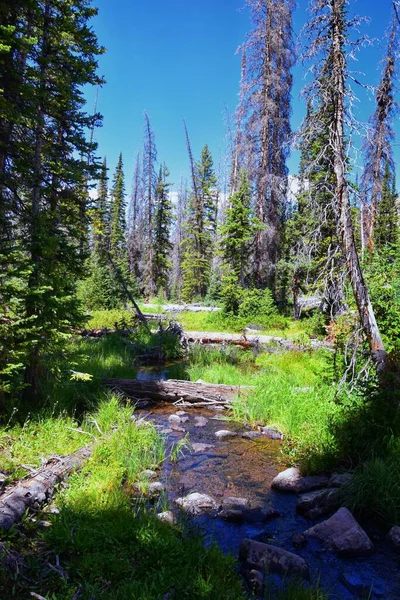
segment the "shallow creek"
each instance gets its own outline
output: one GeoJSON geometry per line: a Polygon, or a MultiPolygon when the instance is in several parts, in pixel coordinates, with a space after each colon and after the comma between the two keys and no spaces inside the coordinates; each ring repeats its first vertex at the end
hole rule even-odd
{"type": "MultiPolygon", "coordinates": [[[[380,532],[367,524],[361,523],[374,543],[377,551],[370,557],[361,559],[339,559],[330,551],[325,550],[318,542],[309,542],[304,548],[295,548],[292,541],[293,536],[304,531],[315,524],[296,514],[297,495],[285,494],[271,490],[271,482],[278,473],[286,468],[281,456],[280,442],[263,438],[252,440],[241,437],[247,429],[242,425],[226,419],[226,413],[194,408],[184,408],[185,414],[177,430],[172,429],[169,417],[181,410],[170,404],[160,404],[141,411],[141,416],[152,422],[166,438],[168,454],[185,435],[193,448],[184,448],[177,461],[165,460],[158,479],[166,486],[166,496],[170,509],[177,513],[176,498],[195,492],[211,496],[221,506],[225,497],[246,498],[250,507],[244,511],[244,521],[231,522],[208,513],[192,519],[204,533],[206,543],[216,542],[223,551],[238,557],[240,541],[245,538],[251,538],[280,547],[299,555],[308,562],[313,583],[320,581],[331,599],[351,600],[357,598],[400,600],[400,554],[395,554],[380,532]],[[238,436],[219,441],[214,434],[221,430],[230,430],[238,436]],[[265,512],[271,512],[271,504],[280,516],[265,518],[265,512]],[[198,417],[203,417],[202,426],[198,426],[198,417]],[[365,594],[365,586],[371,589],[370,595],[365,594]],[[347,580],[347,585],[343,585],[343,573],[347,580]]],[[[168,378],[168,370],[140,369],[138,376],[141,380],[168,378]]],[[[279,586],[279,579],[275,579],[275,584],[279,586]]]]}

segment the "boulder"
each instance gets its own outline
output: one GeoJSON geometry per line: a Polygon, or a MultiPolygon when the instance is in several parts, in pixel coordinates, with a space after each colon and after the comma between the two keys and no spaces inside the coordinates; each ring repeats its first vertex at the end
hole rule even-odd
{"type": "Polygon", "coordinates": [[[147,486],[146,491],[147,495],[152,496],[152,497],[157,496],[163,493],[166,489],[164,485],[160,482],[156,481],[157,482],[152,482],[147,486]]]}
{"type": "Polygon", "coordinates": [[[312,520],[333,512],[337,507],[339,500],[339,492],[337,488],[328,488],[326,489],[318,490],[300,495],[296,507],[297,512],[312,520]]]}
{"type": "Polygon", "coordinates": [[[179,498],[175,500],[176,504],[182,508],[186,512],[194,516],[199,515],[211,510],[216,510],[218,506],[215,500],[211,497],[207,495],[198,493],[192,493],[184,497],[179,498]]]}
{"type": "Polygon", "coordinates": [[[237,435],[237,433],[227,430],[220,430],[215,433],[215,437],[219,440],[222,440],[230,438],[238,436],[237,435]]]}
{"type": "Polygon", "coordinates": [[[145,469],[147,470],[142,471],[140,475],[141,479],[153,480],[157,478],[157,473],[154,471],[149,469],[145,469]]]}
{"type": "Polygon", "coordinates": [[[276,475],[273,481],[271,487],[279,491],[285,492],[300,493],[306,492],[326,487],[329,481],[329,478],[325,476],[302,476],[298,468],[290,468],[276,475]]]}
{"type": "Polygon", "coordinates": [[[243,510],[234,508],[224,508],[218,513],[218,517],[227,521],[236,522],[242,522],[244,519],[244,515],[243,510]]]}
{"type": "Polygon", "coordinates": [[[241,541],[240,552],[240,560],[249,568],[259,570],[265,572],[291,577],[300,577],[304,579],[309,579],[309,567],[305,560],[296,554],[287,551],[279,547],[249,539],[245,539],[241,541]]]}
{"type": "Polygon", "coordinates": [[[223,507],[226,508],[234,508],[239,509],[248,508],[249,504],[249,503],[248,499],[244,498],[230,497],[225,497],[223,500],[223,507]]]}
{"type": "Polygon", "coordinates": [[[201,428],[205,427],[208,423],[208,419],[202,416],[199,416],[195,418],[194,422],[194,426],[200,428],[201,428]]]}
{"type": "Polygon", "coordinates": [[[178,425],[182,422],[180,416],[176,414],[173,414],[169,416],[168,420],[170,425],[175,424],[173,425],[178,425]]]}
{"type": "Polygon", "coordinates": [[[348,509],[343,507],[338,510],[331,518],[322,522],[307,530],[304,534],[309,537],[318,539],[326,545],[331,548],[340,556],[352,558],[366,556],[370,555],[374,550],[374,545],[348,509]]]}
{"type": "Polygon", "coordinates": [[[400,527],[396,526],[394,526],[390,531],[387,536],[389,540],[397,550],[400,550],[400,527]]]}

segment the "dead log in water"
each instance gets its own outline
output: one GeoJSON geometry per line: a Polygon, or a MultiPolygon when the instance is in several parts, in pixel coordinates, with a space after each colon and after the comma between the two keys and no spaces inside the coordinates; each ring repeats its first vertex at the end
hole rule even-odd
{"type": "Polygon", "coordinates": [[[188,343],[197,343],[201,345],[217,345],[222,344],[238,346],[245,349],[257,348],[261,350],[271,348],[275,348],[285,350],[303,350],[324,348],[329,350],[333,349],[333,344],[329,342],[312,339],[310,339],[303,343],[280,337],[264,335],[253,333],[234,334],[211,332],[198,332],[193,331],[189,332],[185,332],[185,337],[188,343]]]}
{"type": "Polygon", "coordinates": [[[14,484],[7,487],[0,497],[0,528],[7,530],[21,519],[27,509],[34,508],[38,508],[50,499],[53,493],[55,486],[63,480],[74,471],[80,468],[85,460],[91,456],[91,447],[85,447],[70,455],[63,457],[58,457],[52,458],[44,465],[30,475],[14,484]]]}
{"type": "Polygon", "coordinates": [[[104,381],[107,386],[120,392],[131,399],[137,401],[150,400],[154,402],[164,402],[173,403],[180,406],[184,405],[211,406],[220,405],[225,406],[229,405],[233,399],[248,392],[251,388],[244,386],[234,386],[177,380],[171,380],[141,381],[134,379],[130,380],[124,379],[106,379],[104,381]]]}

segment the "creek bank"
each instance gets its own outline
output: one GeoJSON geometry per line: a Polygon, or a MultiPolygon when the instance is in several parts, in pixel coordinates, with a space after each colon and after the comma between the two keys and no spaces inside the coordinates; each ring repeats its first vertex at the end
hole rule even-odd
{"type": "Polygon", "coordinates": [[[303,574],[305,582],[320,583],[331,599],[353,600],[361,597],[364,589],[372,590],[370,600],[381,598],[400,598],[399,556],[385,536],[361,527],[347,510],[340,507],[340,487],[349,481],[349,474],[322,475],[317,477],[304,477],[295,469],[282,469],[279,439],[270,439],[260,431],[254,432],[210,409],[199,408],[177,412],[173,405],[156,405],[146,417],[166,436],[167,447],[174,449],[184,436],[190,440],[191,448],[173,462],[166,460],[157,478],[165,485],[162,507],[168,500],[169,510],[158,511],[159,517],[171,524],[180,522],[183,514],[202,530],[206,544],[217,543],[223,551],[241,558],[241,569],[250,589],[261,597],[265,586],[275,582],[279,588],[289,576],[303,574]],[[179,431],[170,430],[171,421],[175,421],[175,417],[188,419],[179,422],[179,431]],[[230,435],[218,439],[215,433],[229,431],[230,435]],[[353,550],[349,551],[349,542],[356,540],[353,550]],[[327,544],[329,528],[332,539],[327,544]],[[259,552],[262,558],[255,560],[259,552]],[[202,426],[198,426],[200,417],[202,426]]]}

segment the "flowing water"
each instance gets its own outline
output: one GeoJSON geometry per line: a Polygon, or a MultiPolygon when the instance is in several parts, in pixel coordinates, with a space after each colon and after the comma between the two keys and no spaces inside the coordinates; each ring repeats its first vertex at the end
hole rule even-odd
{"type": "MultiPolygon", "coordinates": [[[[166,460],[160,474],[160,481],[165,484],[168,503],[172,510],[177,511],[175,500],[192,492],[210,495],[221,506],[225,497],[246,498],[250,505],[244,512],[244,520],[240,522],[229,522],[210,513],[192,519],[203,531],[206,543],[216,542],[224,552],[238,556],[240,541],[247,537],[282,547],[303,557],[310,566],[311,578],[314,583],[321,581],[325,590],[332,599],[351,600],[358,597],[371,599],[400,600],[400,554],[394,553],[382,535],[367,524],[363,524],[376,546],[376,553],[369,558],[347,560],[339,559],[316,542],[309,542],[305,548],[294,548],[292,541],[294,535],[303,532],[313,524],[296,514],[296,495],[279,493],[271,489],[272,479],[286,467],[282,461],[280,442],[262,438],[251,440],[240,437],[246,430],[243,425],[226,419],[226,413],[194,408],[184,409],[186,413],[177,427],[183,430],[174,430],[168,418],[180,409],[168,404],[159,404],[143,413],[165,437],[169,454],[173,454],[180,440],[186,436],[192,447],[183,450],[177,461],[166,460]],[[220,430],[230,430],[238,435],[220,442],[214,434],[220,430]],[[356,594],[350,592],[342,582],[343,573],[355,581],[353,590],[356,594]],[[359,587],[357,578],[372,590],[370,595],[356,592],[359,587]],[[266,512],[271,513],[271,504],[280,515],[266,518],[266,512]],[[204,417],[200,427],[198,417],[204,417]]],[[[167,378],[168,370],[141,369],[138,376],[141,380],[167,378]]]]}

